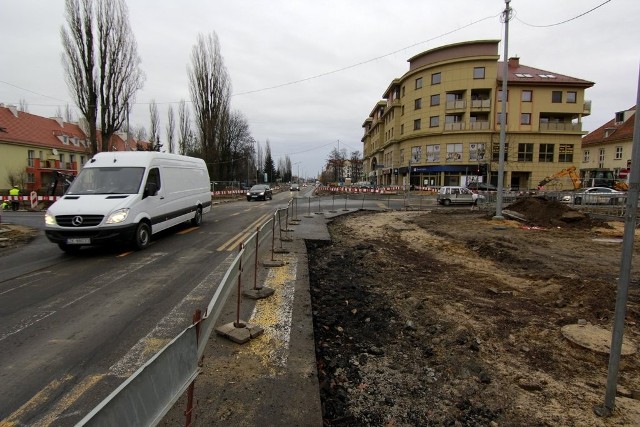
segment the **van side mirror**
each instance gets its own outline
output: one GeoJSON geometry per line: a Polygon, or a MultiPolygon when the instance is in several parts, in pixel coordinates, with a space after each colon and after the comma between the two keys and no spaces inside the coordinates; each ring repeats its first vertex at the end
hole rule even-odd
{"type": "Polygon", "coordinates": [[[157,185],[157,183],[153,182],[148,182],[145,187],[143,194],[143,198],[144,198],[157,195],[158,190],[157,185]]]}

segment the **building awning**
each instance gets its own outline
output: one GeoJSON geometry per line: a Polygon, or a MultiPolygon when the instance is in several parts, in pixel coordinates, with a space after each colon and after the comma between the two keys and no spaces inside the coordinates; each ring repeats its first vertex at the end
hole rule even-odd
{"type": "Polygon", "coordinates": [[[426,173],[449,172],[455,172],[471,174],[478,168],[478,164],[472,164],[468,165],[444,165],[422,166],[411,166],[411,173],[426,173]]]}

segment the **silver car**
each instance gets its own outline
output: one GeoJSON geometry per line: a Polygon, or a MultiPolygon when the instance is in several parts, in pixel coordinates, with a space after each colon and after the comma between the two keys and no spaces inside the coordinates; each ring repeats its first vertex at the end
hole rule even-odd
{"type": "Polygon", "coordinates": [[[606,187],[587,187],[575,191],[573,195],[569,196],[564,196],[563,202],[565,198],[572,198],[575,205],[585,205],[604,204],[617,205],[626,202],[626,194],[627,193],[606,187]]]}

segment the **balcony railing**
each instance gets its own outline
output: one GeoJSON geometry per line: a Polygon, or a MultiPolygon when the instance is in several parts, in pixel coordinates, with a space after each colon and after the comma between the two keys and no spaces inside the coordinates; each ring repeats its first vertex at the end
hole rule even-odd
{"type": "Polygon", "coordinates": [[[490,125],[490,121],[476,121],[470,123],[470,130],[489,130],[490,125]]]}
{"type": "Polygon", "coordinates": [[[541,132],[552,131],[556,131],[563,132],[561,131],[572,132],[582,132],[582,123],[573,123],[551,122],[548,123],[540,123],[539,128],[541,132]]]}
{"type": "Polygon", "coordinates": [[[485,100],[471,100],[471,108],[474,109],[490,109],[491,107],[491,102],[490,98],[485,100]]]}
{"type": "Polygon", "coordinates": [[[465,123],[463,122],[457,122],[455,123],[445,123],[445,127],[444,130],[447,131],[458,131],[465,130],[465,123]]]}
{"type": "Polygon", "coordinates": [[[464,100],[457,100],[453,101],[447,101],[445,106],[447,110],[465,109],[466,105],[466,101],[464,100]]]}

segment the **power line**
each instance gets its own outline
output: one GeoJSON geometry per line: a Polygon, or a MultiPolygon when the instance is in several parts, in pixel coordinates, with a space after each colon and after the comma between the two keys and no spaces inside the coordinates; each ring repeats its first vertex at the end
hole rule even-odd
{"type": "Polygon", "coordinates": [[[577,19],[588,14],[589,13],[603,6],[612,0],[606,0],[606,1],[591,9],[578,15],[566,20],[557,23],[545,25],[536,25],[527,23],[523,21],[516,16],[516,19],[523,24],[531,27],[538,28],[546,28],[561,25],[577,19]]]}

